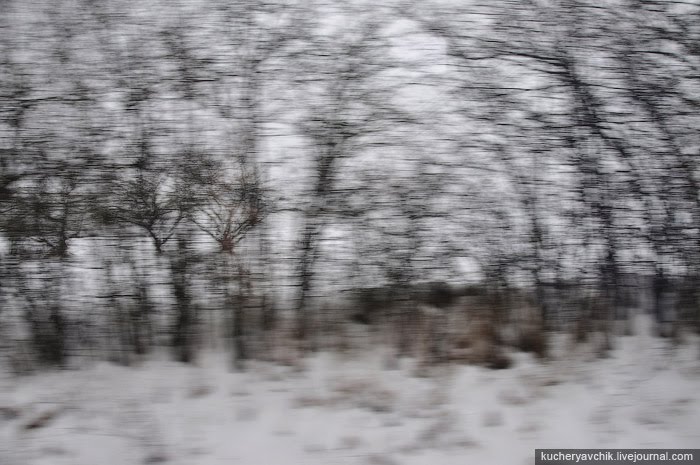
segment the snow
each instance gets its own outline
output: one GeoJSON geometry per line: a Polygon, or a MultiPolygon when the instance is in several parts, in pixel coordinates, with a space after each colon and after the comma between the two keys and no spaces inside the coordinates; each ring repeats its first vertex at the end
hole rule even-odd
{"type": "Polygon", "coordinates": [[[0,465],[108,465],[150,463],[185,464],[377,464],[533,464],[535,448],[692,448],[700,444],[700,364],[696,340],[690,337],[678,348],[650,335],[649,319],[638,316],[635,336],[618,337],[611,357],[595,360],[584,345],[573,347],[563,334],[556,337],[559,350],[546,362],[537,361],[524,354],[512,354],[516,363],[512,369],[493,371],[473,366],[453,365],[419,369],[415,361],[405,358],[396,370],[386,369],[387,351],[376,348],[362,352],[321,353],[290,367],[255,361],[244,374],[228,372],[226,353],[203,353],[197,365],[182,365],[158,356],[129,369],[98,361],[79,369],[45,372],[22,377],[0,374],[0,465]]]}

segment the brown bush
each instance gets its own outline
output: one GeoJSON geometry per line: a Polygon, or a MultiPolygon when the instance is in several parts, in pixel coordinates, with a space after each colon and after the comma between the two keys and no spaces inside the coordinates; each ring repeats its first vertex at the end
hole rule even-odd
{"type": "Polygon", "coordinates": [[[541,358],[545,357],[547,353],[547,339],[546,334],[543,328],[535,325],[533,325],[525,328],[520,332],[517,345],[520,350],[531,353],[541,358]]]}
{"type": "Polygon", "coordinates": [[[494,369],[501,369],[509,367],[511,363],[510,359],[503,353],[502,341],[493,314],[486,311],[480,311],[470,321],[464,333],[457,336],[450,351],[450,359],[454,361],[479,365],[494,369]]]}

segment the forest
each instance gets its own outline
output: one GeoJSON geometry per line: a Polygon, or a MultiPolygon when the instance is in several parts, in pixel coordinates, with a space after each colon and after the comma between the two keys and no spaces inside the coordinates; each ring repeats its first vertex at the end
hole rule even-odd
{"type": "Polygon", "coordinates": [[[138,2],[129,1],[69,0],[54,2],[2,2],[0,18],[0,237],[0,348],[5,363],[17,372],[70,364],[71,358],[92,357],[129,365],[156,349],[169,348],[176,361],[191,362],[204,347],[227,347],[233,368],[244,370],[248,360],[298,356],[348,344],[348,326],[365,326],[393,344],[396,356],[414,355],[434,363],[463,360],[494,367],[509,366],[500,346],[514,346],[546,358],[548,333],[567,330],[582,342],[592,333],[602,335],[601,355],[614,346],[614,336],[629,333],[630,316],[639,310],[653,316],[658,335],[677,339],[700,328],[697,285],[700,274],[699,120],[700,6],[693,1],[623,0],[601,3],[583,0],[373,2],[287,1],[281,0],[138,2]],[[472,348],[480,339],[488,349],[472,348]]]}

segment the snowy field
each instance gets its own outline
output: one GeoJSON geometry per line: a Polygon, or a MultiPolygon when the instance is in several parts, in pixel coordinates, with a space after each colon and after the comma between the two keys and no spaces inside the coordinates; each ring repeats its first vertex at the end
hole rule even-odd
{"type": "Polygon", "coordinates": [[[387,370],[382,350],[362,353],[320,354],[294,367],[255,363],[246,374],[228,372],[224,353],[205,353],[196,367],[155,359],[129,369],[100,362],[81,369],[41,373],[18,378],[4,373],[0,378],[0,465],[231,464],[366,464],[370,465],[533,464],[535,448],[559,447],[652,448],[691,448],[700,445],[700,364],[697,340],[688,338],[680,348],[672,348],[667,341],[649,336],[648,321],[638,318],[636,336],[621,337],[611,358],[593,360],[584,345],[573,349],[564,342],[554,359],[542,364],[523,354],[514,354],[514,368],[496,371],[470,366],[439,367],[418,373],[412,360],[403,360],[400,369],[387,370]]]}

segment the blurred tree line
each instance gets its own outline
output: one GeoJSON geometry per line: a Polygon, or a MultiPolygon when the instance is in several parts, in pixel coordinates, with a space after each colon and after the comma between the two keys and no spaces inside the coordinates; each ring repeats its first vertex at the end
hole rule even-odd
{"type": "Polygon", "coordinates": [[[480,315],[481,333],[496,345],[504,341],[499,331],[515,323],[523,348],[544,354],[544,330],[574,326],[580,339],[593,329],[605,334],[607,347],[617,322],[629,322],[628,309],[648,304],[663,335],[700,327],[697,287],[700,276],[700,112],[700,4],[694,1],[618,0],[601,4],[586,0],[467,2],[353,2],[262,0],[139,3],[127,0],[63,0],[56,2],[1,2],[0,12],[0,347],[17,365],[65,364],[72,353],[92,353],[128,364],[157,347],[171,346],[178,361],[192,361],[201,346],[226,341],[237,369],[251,358],[274,358],[277,350],[316,350],[340,332],[345,321],[386,325],[399,354],[410,354],[419,339],[432,361],[449,358],[448,333],[462,332],[459,314],[480,315]]]}

